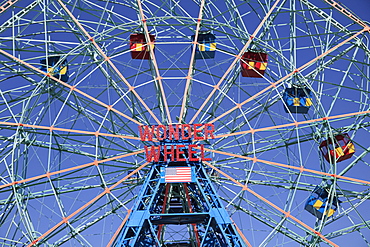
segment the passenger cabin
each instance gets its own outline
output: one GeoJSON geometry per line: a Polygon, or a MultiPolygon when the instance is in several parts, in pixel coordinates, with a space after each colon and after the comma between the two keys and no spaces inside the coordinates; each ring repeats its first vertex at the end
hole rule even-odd
{"type": "Polygon", "coordinates": [[[260,52],[254,52],[250,51],[244,53],[241,59],[241,73],[243,77],[247,77],[262,78],[264,75],[265,71],[267,67],[268,60],[268,56],[266,53],[260,52]]]}
{"type": "MultiPolygon", "coordinates": [[[[134,59],[143,59],[147,60],[151,59],[150,56],[150,50],[151,48],[154,52],[154,44],[149,45],[148,46],[146,41],[145,34],[141,33],[130,34],[130,42],[131,58],[134,59]]],[[[154,42],[155,40],[155,36],[151,34],[149,34],[150,42],[154,42]]]]}
{"type": "Polygon", "coordinates": [[[312,193],[305,205],[305,209],[313,215],[320,219],[325,215],[329,217],[333,215],[337,209],[338,206],[340,202],[336,197],[334,197],[331,205],[329,204],[330,202],[327,190],[321,187],[322,186],[317,186],[312,193]]]}
{"type": "MultiPolygon", "coordinates": [[[[215,41],[216,39],[214,34],[207,32],[209,33],[199,33],[198,36],[198,43],[196,47],[195,58],[196,59],[212,59],[215,57],[216,47],[216,43],[215,41]]],[[[192,39],[194,42],[195,38],[195,35],[192,35],[192,39]]]]}
{"type": "Polygon", "coordinates": [[[355,152],[355,148],[348,134],[346,133],[342,133],[344,134],[339,134],[322,142],[319,147],[325,159],[331,164],[340,162],[347,159],[351,158],[355,152]]]}
{"type": "Polygon", "coordinates": [[[50,56],[50,57],[43,59],[40,60],[41,65],[40,69],[45,72],[50,74],[51,76],[55,77],[64,82],[67,82],[69,78],[67,60],[65,59],[62,61],[60,61],[60,56],[50,56]]]}
{"type": "Polygon", "coordinates": [[[293,88],[288,88],[284,91],[283,95],[283,99],[285,103],[284,106],[285,111],[288,113],[290,112],[293,113],[307,114],[309,109],[312,104],[312,95],[311,91],[307,88],[303,88],[291,87],[293,88]]]}

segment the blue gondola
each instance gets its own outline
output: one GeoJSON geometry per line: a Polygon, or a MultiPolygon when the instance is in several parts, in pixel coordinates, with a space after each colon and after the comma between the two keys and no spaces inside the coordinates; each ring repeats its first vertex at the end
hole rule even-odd
{"type": "MultiPolygon", "coordinates": [[[[216,48],[215,35],[209,32],[205,33],[199,33],[198,36],[198,43],[196,47],[195,59],[213,59],[215,56],[216,48]]],[[[192,35],[192,39],[194,42],[195,38],[195,35],[192,35]]]]}
{"type": "Polygon", "coordinates": [[[325,189],[320,186],[316,186],[316,187],[307,201],[305,205],[305,209],[313,215],[320,219],[325,215],[329,217],[333,215],[337,209],[338,206],[340,202],[335,196],[331,205],[329,204],[330,200],[329,201],[328,193],[325,189]]]}
{"type": "Polygon", "coordinates": [[[59,79],[64,82],[67,82],[69,78],[68,67],[67,61],[65,58],[61,63],[60,60],[60,56],[51,56],[45,59],[41,59],[40,62],[42,64],[40,69],[45,72],[50,74],[50,75],[59,79]]]}
{"type": "Polygon", "coordinates": [[[303,88],[291,87],[293,88],[288,88],[284,91],[283,95],[283,99],[285,103],[284,108],[286,112],[306,114],[312,104],[312,95],[311,91],[307,88],[303,88]]]}

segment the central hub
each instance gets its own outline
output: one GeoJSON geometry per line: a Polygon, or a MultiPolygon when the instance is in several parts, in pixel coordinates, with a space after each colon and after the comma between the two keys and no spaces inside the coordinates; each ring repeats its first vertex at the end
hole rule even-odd
{"type": "Polygon", "coordinates": [[[147,162],[168,162],[203,161],[210,161],[212,158],[205,158],[204,149],[204,144],[191,144],[195,141],[214,139],[214,124],[177,124],[175,125],[151,125],[153,126],[143,125],[139,126],[139,130],[141,141],[157,141],[161,145],[144,146],[147,162]]]}

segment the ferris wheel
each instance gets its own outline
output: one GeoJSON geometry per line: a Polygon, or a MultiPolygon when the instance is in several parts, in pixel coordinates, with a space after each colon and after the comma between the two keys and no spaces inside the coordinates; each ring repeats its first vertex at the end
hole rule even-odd
{"type": "Polygon", "coordinates": [[[24,1],[10,0],[1,2],[0,13],[0,246],[335,246],[370,246],[369,198],[370,140],[370,72],[369,25],[336,0],[204,0],[182,1],[164,0],[76,1],[46,0],[24,1]]]}

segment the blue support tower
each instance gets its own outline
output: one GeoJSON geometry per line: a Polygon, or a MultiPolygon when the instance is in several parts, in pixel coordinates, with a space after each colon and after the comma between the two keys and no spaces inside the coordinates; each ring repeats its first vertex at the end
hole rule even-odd
{"type": "Polygon", "coordinates": [[[131,214],[115,240],[113,246],[118,247],[124,246],[143,247],[155,246],[162,247],[229,247],[233,246],[238,247],[246,246],[242,238],[222,204],[201,161],[189,161],[188,146],[192,144],[191,139],[175,141],[166,139],[161,141],[161,145],[180,147],[176,152],[181,152],[185,161],[173,161],[169,156],[165,157],[162,149],[161,154],[161,160],[153,163],[136,201],[131,214]]]}

